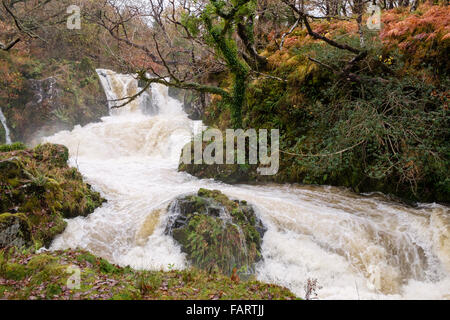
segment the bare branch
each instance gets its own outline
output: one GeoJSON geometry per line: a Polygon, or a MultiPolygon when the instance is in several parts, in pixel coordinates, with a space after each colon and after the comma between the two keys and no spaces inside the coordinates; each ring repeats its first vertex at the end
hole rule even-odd
{"type": "Polygon", "coordinates": [[[0,42],[0,49],[6,51],[8,51],[13,47],[19,42],[22,40],[20,38],[16,38],[16,39],[12,41],[6,45],[0,42]]]}

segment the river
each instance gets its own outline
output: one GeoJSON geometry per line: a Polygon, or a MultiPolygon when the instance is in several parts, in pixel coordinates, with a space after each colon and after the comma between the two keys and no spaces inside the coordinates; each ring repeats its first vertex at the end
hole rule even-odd
{"type": "MultiPolygon", "coordinates": [[[[188,262],[173,239],[163,233],[167,216],[166,209],[169,201],[179,195],[196,191],[201,187],[220,190],[229,196],[245,200],[253,205],[268,229],[263,239],[262,248],[263,259],[257,264],[256,275],[259,280],[284,285],[303,298],[306,279],[318,279],[318,299],[450,299],[450,208],[434,204],[423,204],[413,208],[389,201],[380,194],[359,195],[340,188],[325,186],[275,185],[230,185],[211,180],[201,179],[177,171],[180,153],[184,144],[190,140],[191,132],[200,126],[201,122],[188,119],[180,102],[168,96],[167,87],[154,84],[151,92],[154,115],[143,112],[144,98],[140,98],[119,110],[114,110],[100,122],[76,127],[71,131],[62,131],[43,140],[66,145],[69,149],[71,165],[79,168],[86,180],[109,201],[88,216],[68,220],[68,227],[51,245],[52,250],[77,247],[86,249],[115,263],[141,269],[185,268],[188,262]]],[[[137,81],[128,76],[101,69],[99,74],[109,99],[119,98],[137,91],[137,81]]]]}

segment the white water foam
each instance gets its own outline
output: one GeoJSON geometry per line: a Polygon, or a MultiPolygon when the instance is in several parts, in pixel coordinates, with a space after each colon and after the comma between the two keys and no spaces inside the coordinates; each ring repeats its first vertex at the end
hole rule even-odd
{"type": "Polygon", "coordinates": [[[5,143],[7,144],[11,144],[12,142],[10,136],[10,131],[8,126],[7,125],[6,117],[4,115],[1,108],[0,109],[0,121],[3,127],[4,127],[5,135],[5,143]]]}

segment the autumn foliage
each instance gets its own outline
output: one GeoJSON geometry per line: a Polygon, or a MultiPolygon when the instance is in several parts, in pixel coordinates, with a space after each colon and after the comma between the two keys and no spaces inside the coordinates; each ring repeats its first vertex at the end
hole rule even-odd
{"type": "Polygon", "coordinates": [[[382,14],[382,19],[383,25],[380,36],[387,49],[391,49],[398,48],[405,56],[407,63],[413,67],[418,67],[426,65],[430,65],[435,68],[438,73],[443,73],[448,72],[449,66],[448,54],[450,45],[450,6],[431,6],[426,4],[419,7],[418,11],[412,14],[406,9],[395,9],[382,14]]]}

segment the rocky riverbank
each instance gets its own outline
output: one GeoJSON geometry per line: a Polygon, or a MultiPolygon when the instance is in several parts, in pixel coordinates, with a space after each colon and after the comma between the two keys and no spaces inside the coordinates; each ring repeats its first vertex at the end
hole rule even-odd
{"type": "Polygon", "coordinates": [[[247,281],[240,281],[218,273],[208,273],[199,269],[175,270],[166,272],[160,271],[139,271],[126,267],[121,267],[114,265],[103,259],[81,250],[70,250],[38,253],[32,253],[15,249],[0,251],[0,298],[33,300],[40,299],[69,300],[89,299],[102,300],[159,299],[253,299],[257,300],[266,299],[280,299],[289,300],[297,298],[288,289],[272,284],[267,284],[251,279],[247,281]],[[71,286],[77,284],[76,275],[80,277],[79,288],[71,286]]]}
{"type": "Polygon", "coordinates": [[[93,191],[89,185],[84,182],[81,175],[76,168],[69,167],[67,163],[68,157],[68,151],[66,147],[61,145],[46,144],[40,145],[33,149],[27,149],[21,144],[4,146],[0,149],[7,152],[0,152],[0,185],[1,189],[0,202],[0,248],[12,245],[34,247],[48,246],[54,237],[64,231],[66,225],[65,218],[72,218],[78,216],[86,216],[92,212],[105,201],[98,192],[93,191]]]}
{"type": "MultiPolygon", "coordinates": [[[[242,282],[236,274],[230,277],[219,260],[215,263],[208,258],[221,253],[216,246],[204,247],[204,253],[208,254],[197,266],[185,270],[155,271],[140,271],[112,264],[106,260],[82,250],[36,251],[43,246],[48,246],[55,236],[63,232],[67,224],[65,219],[80,216],[87,216],[105,200],[87,184],[83,180],[78,170],[67,165],[68,151],[63,145],[43,144],[31,150],[18,143],[0,146],[0,186],[2,191],[0,198],[0,283],[0,299],[199,299],[293,299],[297,298],[287,289],[277,285],[261,283],[252,276],[242,282]],[[79,287],[71,286],[75,284],[79,275],[79,287]],[[207,266],[217,266],[222,268],[203,268],[207,266]]],[[[173,201],[181,205],[183,213],[173,218],[169,232],[194,255],[193,244],[200,250],[199,240],[214,244],[220,239],[225,240],[226,253],[236,253],[247,260],[225,260],[234,258],[233,254],[223,256],[225,265],[239,266],[253,263],[259,255],[260,240],[265,229],[254,214],[253,209],[243,201],[232,201],[219,192],[202,189],[195,195],[173,201]],[[222,222],[213,212],[213,208],[231,213],[229,224],[224,228],[222,222]],[[184,232],[190,242],[184,242],[178,236],[184,232]],[[237,241],[245,246],[236,246],[227,240],[237,241]],[[201,230],[196,228],[201,224],[207,227],[201,230]],[[219,234],[212,234],[214,228],[219,234]],[[239,231],[245,236],[242,240],[239,231]],[[252,260],[248,259],[251,252],[252,260]]]]}

